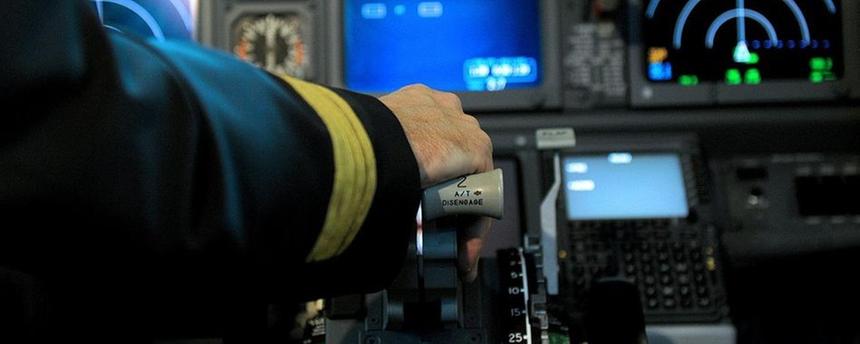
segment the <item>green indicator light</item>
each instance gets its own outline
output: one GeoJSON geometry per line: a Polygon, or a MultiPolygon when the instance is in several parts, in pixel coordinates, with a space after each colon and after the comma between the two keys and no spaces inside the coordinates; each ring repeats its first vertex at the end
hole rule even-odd
{"type": "Polygon", "coordinates": [[[729,69],[726,73],[726,83],[730,85],[737,85],[741,84],[742,80],[740,71],[737,69],[729,69]]]}
{"type": "Polygon", "coordinates": [[[813,72],[810,73],[810,81],[813,83],[819,83],[823,82],[824,77],[822,73],[813,71],[813,72]]]}
{"type": "Polygon", "coordinates": [[[751,64],[757,64],[759,61],[759,55],[756,53],[751,53],[750,56],[749,61],[746,63],[751,64]]]}
{"type": "Polygon", "coordinates": [[[810,59],[810,67],[813,71],[826,69],[826,67],[827,63],[825,59],[820,57],[815,57],[810,59]]]}
{"type": "Polygon", "coordinates": [[[761,76],[759,70],[756,68],[752,68],[748,70],[747,70],[745,74],[745,83],[747,84],[751,84],[753,85],[762,83],[761,82],[761,76]]]}
{"type": "Polygon", "coordinates": [[[686,86],[694,86],[698,84],[698,79],[696,75],[681,75],[678,80],[681,85],[686,86]]]}
{"type": "Polygon", "coordinates": [[[833,66],[833,62],[832,58],[826,58],[825,65],[825,69],[829,71],[832,70],[833,66]]]}

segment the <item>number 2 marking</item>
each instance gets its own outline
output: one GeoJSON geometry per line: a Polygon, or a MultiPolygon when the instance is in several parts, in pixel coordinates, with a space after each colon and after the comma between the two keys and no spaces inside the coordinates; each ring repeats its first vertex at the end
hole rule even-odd
{"type": "Polygon", "coordinates": [[[463,176],[457,185],[458,188],[467,188],[467,186],[463,184],[467,179],[467,177],[465,176],[463,176]]]}

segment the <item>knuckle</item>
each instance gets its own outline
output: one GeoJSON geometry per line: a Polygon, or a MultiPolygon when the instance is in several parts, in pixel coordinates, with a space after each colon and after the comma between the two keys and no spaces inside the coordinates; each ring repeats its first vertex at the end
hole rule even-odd
{"type": "Polygon", "coordinates": [[[480,127],[480,123],[478,119],[472,115],[464,114],[464,119],[465,119],[469,122],[480,127]]]}
{"type": "Polygon", "coordinates": [[[462,107],[461,101],[459,97],[455,94],[450,92],[437,92],[438,101],[444,105],[453,107],[457,109],[461,109],[462,107]]]}

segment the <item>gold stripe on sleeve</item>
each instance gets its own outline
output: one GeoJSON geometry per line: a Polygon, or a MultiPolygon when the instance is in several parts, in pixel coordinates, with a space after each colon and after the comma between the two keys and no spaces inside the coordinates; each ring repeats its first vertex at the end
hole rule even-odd
{"type": "Polygon", "coordinates": [[[346,250],[358,233],[369,211],[376,189],[377,180],[376,161],[371,141],[362,123],[348,103],[334,92],[327,88],[283,75],[285,81],[313,108],[322,120],[328,131],[332,142],[334,167],[334,177],[329,204],[324,223],[316,242],[306,259],[309,262],[325,260],[340,254],[346,250]]]}

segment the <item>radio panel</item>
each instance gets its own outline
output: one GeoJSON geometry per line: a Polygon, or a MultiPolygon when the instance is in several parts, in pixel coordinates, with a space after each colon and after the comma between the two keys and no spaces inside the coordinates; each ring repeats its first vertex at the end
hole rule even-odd
{"type": "Polygon", "coordinates": [[[860,156],[849,154],[784,154],[742,157],[720,162],[717,167],[730,221],[724,236],[731,257],[740,262],[762,259],[782,258],[804,253],[823,252],[855,247],[860,243],[860,189],[858,185],[860,162],[860,156]]]}

